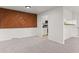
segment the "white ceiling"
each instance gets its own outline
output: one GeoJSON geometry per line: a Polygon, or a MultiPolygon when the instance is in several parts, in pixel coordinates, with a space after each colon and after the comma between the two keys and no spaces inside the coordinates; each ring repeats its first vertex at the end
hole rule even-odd
{"type": "Polygon", "coordinates": [[[26,12],[37,14],[41,13],[47,10],[54,8],[56,6],[33,6],[29,9],[25,8],[25,6],[1,6],[1,8],[5,8],[15,10],[26,12]]]}
{"type": "MultiPolygon", "coordinates": [[[[41,13],[48,10],[53,8],[57,6],[33,6],[29,9],[25,8],[25,6],[0,6],[2,8],[10,9],[20,11],[32,13],[37,14],[41,13]]],[[[79,13],[79,6],[64,6],[67,8],[72,11],[79,13]]]]}

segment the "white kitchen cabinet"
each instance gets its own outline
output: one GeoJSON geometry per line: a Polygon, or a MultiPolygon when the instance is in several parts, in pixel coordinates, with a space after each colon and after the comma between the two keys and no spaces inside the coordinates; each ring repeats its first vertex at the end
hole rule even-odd
{"type": "Polygon", "coordinates": [[[65,22],[66,21],[71,21],[72,24],[70,25],[65,25],[63,26],[64,30],[63,33],[64,37],[63,35],[64,39],[64,40],[68,39],[72,37],[74,37],[78,35],[77,22],[77,13],[76,13],[64,8],[64,13],[63,11],[64,15],[63,13],[64,18],[63,16],[65,22]]]}
{"type": "Polygon", "coordinates": [[[77,16],[77,27],[79,27],[79,13],[77,16]]]}
{"type": "Polygon", "coordinates": [[[72,20],[72,13],[69,9],[68,11],[64,6],[63,11],[63,19],[66,20],[72,20]]]}
{"type": "Polygon", "coordinates": [[[79,36],[79,14],[77,14],[77,27],[78,35],[76,36],[79,36]]]}

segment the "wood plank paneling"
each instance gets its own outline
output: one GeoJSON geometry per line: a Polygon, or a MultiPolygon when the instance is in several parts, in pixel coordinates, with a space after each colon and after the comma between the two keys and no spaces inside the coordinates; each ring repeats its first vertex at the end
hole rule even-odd
{"type": "Polygon", "coordinates": [[[38,15],[29,13],[21,12],[13,10],[6,9],[0,8],[0,28],[26,28],[37,27],[37,16],[38,15]]]}

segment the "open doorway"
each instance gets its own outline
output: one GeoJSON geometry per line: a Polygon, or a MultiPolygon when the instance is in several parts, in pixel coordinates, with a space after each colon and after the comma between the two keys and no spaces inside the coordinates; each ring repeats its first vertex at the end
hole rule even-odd
{"type": "Polygon", "coordinates": [[[42,36],[43,38],[47,38],[48,36],[48,20],[45,20],[42,25],[43,35],[42,36]]]}

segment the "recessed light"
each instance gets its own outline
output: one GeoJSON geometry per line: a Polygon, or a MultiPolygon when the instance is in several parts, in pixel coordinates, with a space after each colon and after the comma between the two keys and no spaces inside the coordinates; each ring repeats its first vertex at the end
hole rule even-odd
{"type": "Polygon", "coordinates": [[[32,7],[30,6],[25,6],[25,8],[29,9],[30,8],[32,7]]]}

